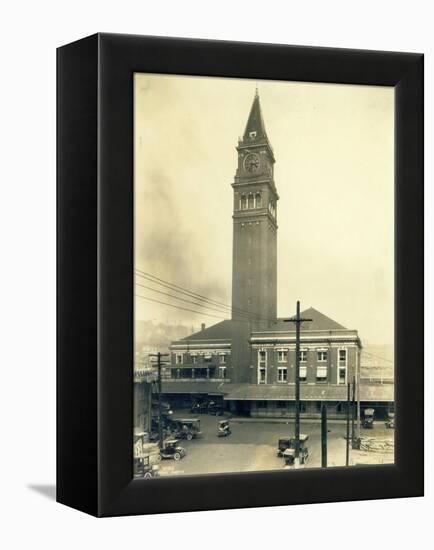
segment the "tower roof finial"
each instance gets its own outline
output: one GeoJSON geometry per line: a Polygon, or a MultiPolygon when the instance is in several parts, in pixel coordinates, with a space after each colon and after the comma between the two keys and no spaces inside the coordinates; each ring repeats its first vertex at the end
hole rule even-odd
{"type": "Polygon", "coordinates": [[[254,98],[245,130],[244,134],[243,139],[251,141],[253,138],[257,139],[261,139],[266,137],[266,133],[260,105],[258,86],[256,84],[255,90],[255,94],[254,98]]]}

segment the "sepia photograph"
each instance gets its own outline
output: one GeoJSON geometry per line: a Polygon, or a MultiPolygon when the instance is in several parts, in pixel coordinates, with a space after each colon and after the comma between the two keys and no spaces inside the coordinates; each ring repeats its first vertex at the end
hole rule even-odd
{"type": "Polygon", "coordinates": [[[134,366],[134,422],[133,445],[134,476],[142,478],[389,464],[394,463],[395,400],[394,395],[394,238],[394,87],[371,86],[134,73],[134,366]]]}

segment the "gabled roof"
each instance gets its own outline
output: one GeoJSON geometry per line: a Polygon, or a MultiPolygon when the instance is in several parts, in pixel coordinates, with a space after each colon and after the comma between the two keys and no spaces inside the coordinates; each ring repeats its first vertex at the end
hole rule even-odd
{"type": "MultiPolygon", "coordinates": [[[[201,330],[182,339],[178,342],[198,340],[202,341],[213,340],[232,340],[236,326],[232,320],[224,320],[203,330],[201,330]]],[[[302,329],[304,333],[309,330],[315,331],[318,330],[347,330],[345,327],[315,309],[311,307],[301,313],[301,317],[313,319],[302,324],[302,329]]],[[[295,327],[293,323],[284,322],[282,318],[278,318],[275,324],[272,323],[269,328],[259,332],[273,332],[278,331],[291,332],[295,331],[295,327]]]]}
{"type": "Polygon", "coordinates": [[[263,119],[260,105],[259,96],[257,92],[256,92],[250,112],[243,138],[243,140],[250,140],[250,132],[256,132],[256,139],[266,138],[267,136],[263,119]]]}
{"type": "Polygon", "coordinates": [[[225,320],[216,324],[204,329],[184,338],[179,341],[204,340],[231,340],[232,336],[232,320],[225,320]]]}
{"type": "MultiPolygon", "coordinates": [[[[311,330],[313,331],[318,330],[347,330],[345,327],[312,307],[311,307],[300,313],[302,318],[312,319],[312,321],[306,321],[302,323],[302,331],[311,330]]],[[[274,330],[285,331],[295,331],[294,323],[284,322],[283,318],[278,318],[274,330]]],[[[291,319],[296,318],[293,315],[291,319]]]]}

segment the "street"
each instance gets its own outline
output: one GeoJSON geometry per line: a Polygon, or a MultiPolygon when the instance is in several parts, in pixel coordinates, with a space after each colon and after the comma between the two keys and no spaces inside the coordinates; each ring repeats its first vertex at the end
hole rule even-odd
{"type": "MultiPolygon", "coordinates": [[[[283,469],[284,459],[277,456],[277,444],[280,437],[293,436],[294,432],[293,420],[288,424],[283,422],[245,418],[231,419],[232,435],[225,437],[217,438],[217,423],[224,418],[203,414],[195,417],[200,419],[202,435],[193,441],[180,440],[179,445],[185,448],[186,456],[178,462],[170,459],[163,459],[160,464],[160,475],[191,475],[230,472],[264,471],[283,469]]],[[[346,448],[345,442],[346,426],[344,421],[328,423],[328,467],[345,466],[346,448]]],[[[321,467],[321,433],[320,420],[307,420],[301,423],[301,433],[309,435],[309,457],[306,463],[307,468],[321,467]]],[[[393,463],[393,451],[353,451],[350,447],[350,465],[361,464],[374,464],[393,463]]],[[[394,434],[393,430],[386,430],[383,422],[377,422],[373,430],[362,430],[361,437],[380,442],[388,440],[390,449],[394,434]]],[[[191,414],[184,411],[176,411],[173,415],[194,418],[191,414]]]]}

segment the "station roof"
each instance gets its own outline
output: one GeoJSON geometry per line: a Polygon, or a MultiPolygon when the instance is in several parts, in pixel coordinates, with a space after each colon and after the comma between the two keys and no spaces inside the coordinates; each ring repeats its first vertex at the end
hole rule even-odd
{"type": "MultiPolygon", "coordinates": [[[[163,381],[162,386],[163,393],[184,394],[218,394],[223,395],[225,400],[269,401],[295,401],[295,386],[291,384],[265,384],[261,385],[251,384],[239,384],[218,382],[186,381],[178,382],[163,381]]],[[[347,401],[347,387],[343,385],[314,385],[300,384],[300,399],[307,401],[347,401]]],[[[394,402],[394,384],[360,384],[360,400],[373,402],[380,401],[394,402]]]]}
{"type": "Polygon", "coordinates": [[[224,320],[205,329],[197,332],[178,341],[178,342],[197,340],[232,340],[233,324],[231,320],[224,320]]]}
{"type": "MultiPolygon", "coordinates": [[[[312,321],[306,321],[301,324],[303,332],[309,330],[313,331],[334,330],[347,330],[345,327],[312,307],[311,307],[301,312],[300,316],[303,318],[312,319],[312,321]]],[[[295,331],[295,327],[293,323],[285,322],[283,318],[278,318],[273,330],[280,331],[295,331]]],[[[295,319],[295,316],[292,316],[288,319],[295,319]]]]}
{"type": "MultiPolygon", "coordinates": [[[[231,341],[236,330],[236,322],[229,320],[223,320],[223,321],[188,336],[178,341],[180,342],[223,340],[231,341]]],[[[320,331],[347,330],[345,327],[312,307],[310,307],[301,313],[301,317],[312,319],[312,321],[307,321],[302,324],[303,334],[307,331],[320,331]]],[[[278,318],[275,323],[271,323],[270,327],[257,333],[278,332],[295,332],[294,324],[284,321],[284,318],[278,318]]]]}

